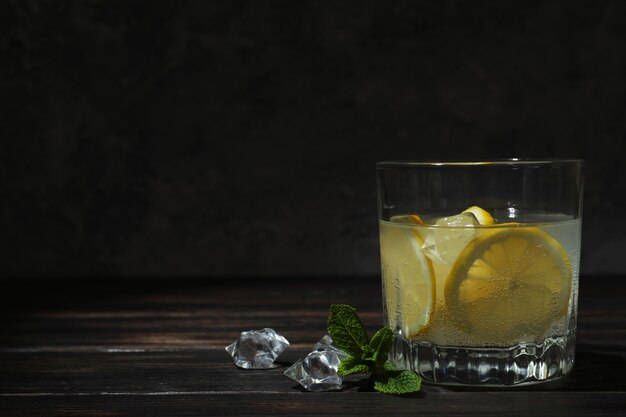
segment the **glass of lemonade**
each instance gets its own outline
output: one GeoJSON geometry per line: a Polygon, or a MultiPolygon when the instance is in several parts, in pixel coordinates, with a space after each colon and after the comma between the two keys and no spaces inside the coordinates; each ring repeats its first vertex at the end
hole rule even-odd
{"type": "Polygon", "coordinates": [[[377,173],[384,318],[397,335],[390,357],[397,366],[415,371],[426,381],[439,384],[456,385],[466,384],[496,386],[537,383],[562,377],[572,369],[574,358],[581,232],[583,165],[582,160],[529,160],[511,159],[479,162],[417,162],[391,161],[377,163],[377,173]]]}

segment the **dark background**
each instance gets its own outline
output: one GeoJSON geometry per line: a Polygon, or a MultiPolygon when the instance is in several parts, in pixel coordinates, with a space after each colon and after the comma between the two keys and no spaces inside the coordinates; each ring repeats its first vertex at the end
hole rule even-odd
{"type": "Polygon", "coordinates": [[[106,276],[214,276],[375,275],[379,272],[374,165],[378,160],[521,157],[573,157],[586,159],[582,273],[626,273],[625,172],[623,166],[626,132],[626,2],[618,1],[411,1],[213,1],[13,1],[0,3],[0,275],[5,277],[106,276]]]}

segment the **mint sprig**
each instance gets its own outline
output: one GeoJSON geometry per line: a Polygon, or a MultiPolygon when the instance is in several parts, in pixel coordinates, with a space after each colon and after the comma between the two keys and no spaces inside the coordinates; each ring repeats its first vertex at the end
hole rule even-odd
{"type": "Polygon", "coordinates": [[[403,394],[420,391],[421,378],[412,371],[398,369],[387,358],[394,341],[395,336],[389,327],[384,327],[378,330],[370,340],[364,326],[355,309],[349,305],[335,304],[330,306],[330,313],[328,319],[328,332],[334,341],[335,345],[350,355],[342,360],[338,369],[338,373],[345,376],[355,374],[370,374],[369,378],[377,391],[390,394],[403,394]]]}

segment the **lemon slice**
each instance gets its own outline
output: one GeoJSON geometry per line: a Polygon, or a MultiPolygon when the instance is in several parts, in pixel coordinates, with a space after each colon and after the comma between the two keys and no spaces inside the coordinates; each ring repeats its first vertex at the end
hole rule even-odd
{"type": "Polygon", "coordinates": [[[488,230],[472,241],[461,253],[446,279],[444,291],[446,308],[455,323],[473,337],[486,343],[508,345],[516,342],[521,338],[540,338],[554,321],[566,314],[568,306],[572,282],[572,272],[569,258],[559,243],[546,233],[535,227],[514,227],[488,230]]]}
{"type": "Polygon", "coordinates": [[[495,223],[494,219],[490,213],[478,206],[472,206],[463,211],[463,213],[470,213],[474,214],[480,225],[491,225],[495,223]]]}
{"type": "Polygon", "coordinates": [[[423,224],[425,223],[423,221],[417,214],[413,214],[408,216],[409,220],[413,223],[422,225],[423,224]]]}
{"type": "MultiPolygon", "coordinates": [[[[420,333],[429,325],[435,304],[435,276],[431,262],[420,250],[423,240],[417,231],[409,225],[387,223],[381,225],[380,235],[382,268],[386,308],[389,325],[393,328],[400,328],[406,338],[420,333]]],[[[417,223],[417,219],[413,219],[409,216],[411,223],[417,223]]],[[[403,221],[408,218],[403,216],[402,223],[408,223],[403,221]]]]}

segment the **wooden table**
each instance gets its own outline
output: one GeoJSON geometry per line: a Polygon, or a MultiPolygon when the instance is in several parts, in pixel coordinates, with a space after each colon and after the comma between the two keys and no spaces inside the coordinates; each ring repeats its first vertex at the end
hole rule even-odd
{"type": "Polygon", "coordinates": [[[379,278],[259,278],[212,280],[108,280],[0,282],[2,319],[0,329],[0,416],[82,415],[187,416],[227,415],[366,415],[455,416],[479,415],[626,416],[626,277],[585,276],[581,280],[577,360],[573,372],[563,380],[530,388],[494,389],[470,389],[424,386],[421,393],[406,398],[353,389],[340,392],[308,393],[282,374],[289,365],[306,354],[323,333],[330,303],[350,303],[357,308],[371,332],[382,322],[379,278]],[[237,338],[241,330],[271,327],[283,334],[292,344],[280,358],[278,369],[249,371],[236,368],[223,348],[237,338]]]}

